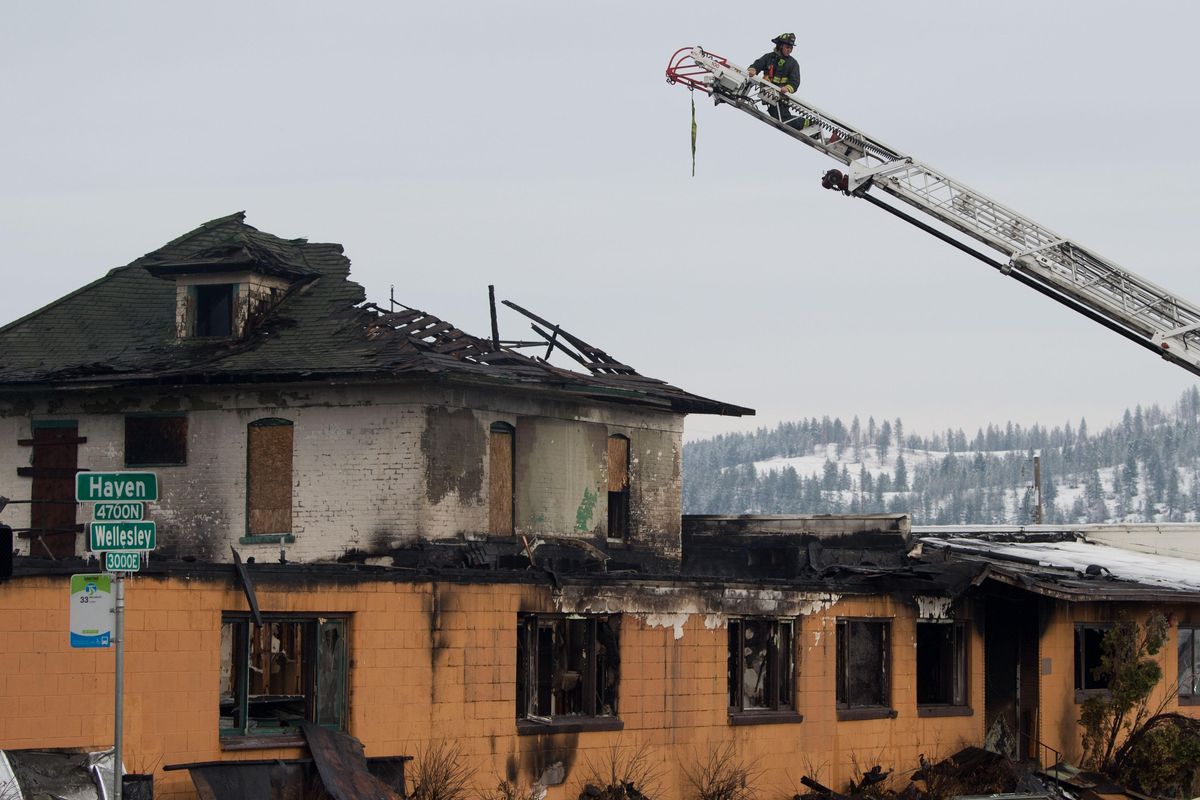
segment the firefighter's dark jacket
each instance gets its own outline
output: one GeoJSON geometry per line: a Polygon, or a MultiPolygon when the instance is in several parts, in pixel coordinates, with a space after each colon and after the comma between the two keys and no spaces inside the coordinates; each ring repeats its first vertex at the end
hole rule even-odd
{"type": "Polygon", "coordinates": [[[777,86],[789,86],[793,91],[798,88],[800,81],[800,72],[798,63],[793,57],[781,55],[776,49],[765,54],[754,62],[751,67],[761,73],[764,78],[777,86]]]}

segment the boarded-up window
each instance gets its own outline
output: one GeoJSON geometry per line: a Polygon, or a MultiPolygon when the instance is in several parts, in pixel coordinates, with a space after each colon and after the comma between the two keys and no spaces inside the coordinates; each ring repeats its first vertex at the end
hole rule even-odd
{"type": "Polygon", "coordinates": [[[30,468],[18,470],[18,474],[32,477],[30,516],[30,531],[19,534],[30,539],[30,554],[36,557],[60,559],[75,556],[76,532],[75,473],[77,469],[78,444],[86,440],[79,438],[76,421],[49,420],[33,422],[33,440],[21,440],[20,445],[31,444],[33,449],[30,468]]]}
{"type": "Polygon", "coordinates": [[[489,454],[489,532],[496,534],[512,534],[514,530],[514,428],[506,423],[498,422],[492,424],[490,431],[489,454]]]}
{"type": "Polygon", "coordinates": [[[626,539],[629,531],[629,439],[621,435],[612,435],[608,439],[608,539],[626,539]]]}
{"type": "Polygon", "coordinates": [[[161,466],[186,464],[188,423],[186,415],[133,415],[125,417],[125,466],[161,466]]]}
{"type": "Polygon", "coordinates": [[[252,535],[290,533],[292,528],[293,436],[292,422],[281,419],[263,419],[250,423],[248,428],[247,475],[248,507],[247,534],[252,535]]]}

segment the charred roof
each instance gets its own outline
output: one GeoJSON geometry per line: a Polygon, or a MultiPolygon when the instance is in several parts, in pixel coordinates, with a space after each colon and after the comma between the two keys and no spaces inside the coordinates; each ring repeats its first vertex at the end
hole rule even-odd
{"type": "MultiPolygon", "coordinates": [[[[550,392],[585,399],[649,406],[673,412],[736,415],[753,414],[753,410],[695,395],[657,379],[647,377],[554,325],[545,334],[546,358],[520,352],[521,343],[471,335],[434,315],[406,307],[384,309],[366,301],[364,288],[349,278],[350,262],[340,245],[279,238],[246,225],[244,212],[210,221],[125,266],[0,329],[0,389],[19,390],[144,383],[230,382],[235,383],[325,379],[403,380],[434,379],[550,392]],[[176,336],[176,288],[168,277],[244,270],[288,280],[291,288],[240,338],[180,340],[176,336]],[[555,367],[546,360],[555,347],[582,364],[586,373],[555,367]]],[[[534,320],[536,315],[509,304],[534,320]]]]}
{"type": "Polygon", "coordinates": [[[1056,598],[1074,601],[1128,600],[1141,601],[1170,600],[1190,602],[1200,601],[1200,582],[1194,560],[1146,553],[1091,541],[1084,534],[1064,528],[1055,530],[1046,525],[1034,530],[988,528],[972,533],[960,526],[943,530],[933,527],[917,529],[917,555],[929,564],[973,564],[983,568],[981,579],[988,578],[1056,598]]]}

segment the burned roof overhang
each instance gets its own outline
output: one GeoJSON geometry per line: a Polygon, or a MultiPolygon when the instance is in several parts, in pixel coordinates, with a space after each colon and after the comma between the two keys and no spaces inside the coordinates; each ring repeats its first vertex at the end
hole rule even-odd
{"type": "MultiPolygon", "coordinates": [[[[988,580],[1068,602],[1099,602],[1108,601],[1200,603],[1200,591],[1190,591],[1139,582],[1097,572],[1093,574],[1066,567],[1057,567],[1033,556],[1002,555],[957,549],[950,543],[923,537],[921,543],[923,560],[937,565],[970,564],[981,569],[974,582],[978,585],[988,580]],[[937,560],[930,558],[936,553],[937,560]]],[[[1061,537],[1051,537],[1040,541],[1062,541],[1061,537]]]]}
{"type": "Polygon", "coordinates": [[[528,379],[509,374],[448,373],[414,369],[382,371],[370,365],[356,371],[325,371],[308,369],[243,372],[187,369],[149,372],[143,371],[113,372],[111,367],[98,364],[94,371],[56,376],[38,376],[28,381],[9,381],[0,383],[0,393],[26,394],[47,392],[47,382],[56,385],[49,388],[67,391],[117,389],[132,386],[181,386],[280,383],[381,383],[423,381],[489,388],[500,387],[516,391],[549,394],[573,401],[584,400],[647,407],[671,413],[697,413],[734,416],[753,415],[756,411],[681,392],[679,396],[654,394],[639,389],[528,379]]]}
{"type": "Polygon", "coordinates": [[[1163,590],[1110,579],[1104,582],[1078,580],[1074,581],[1057,578],[1043,578],[1016,570],[1009,570],[992,565],[980,576],[985,580],[991,580],[1048,597],[1071,602],[1110,602],[1115,601],[1169,603],[1200,603],[1200,593],[1194,593],[1163,590]]]}

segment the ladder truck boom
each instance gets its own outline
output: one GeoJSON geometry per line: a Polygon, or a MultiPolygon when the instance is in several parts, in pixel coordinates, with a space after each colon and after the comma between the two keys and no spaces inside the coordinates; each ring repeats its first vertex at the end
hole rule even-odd
{"type": "Polygon", "coordinates": [[[698,47],[680,49],[672,56],[666,71],[667,81],[709,94],[717,105],[731,105],[843,164],[847,171],[832,169],[825,174],[821,185],[868,201],[938,237],[1038,291],[1049,296],[1194,373],[1200,374],[1200,308],[1091,250],[1018,213],[958,181],[838,119],[723,58],[698,47]],[[867,193],[874,187],[1002,254],[1008,261],[1001,261],[867,193]],[[782,103],[794,118],[785,122],[787,114],[772,115],[765,110],[782,103]]]}

